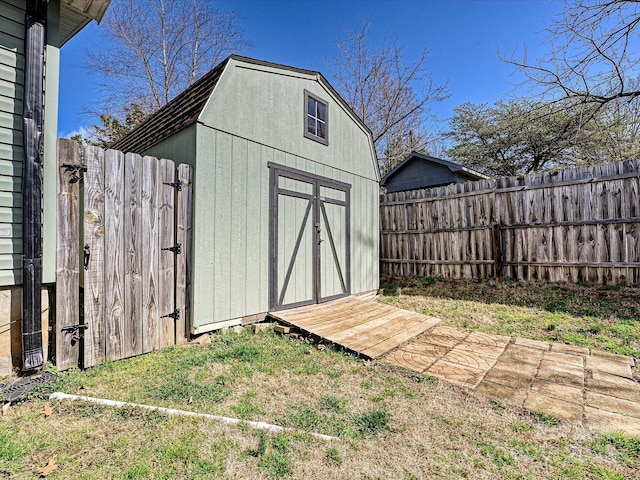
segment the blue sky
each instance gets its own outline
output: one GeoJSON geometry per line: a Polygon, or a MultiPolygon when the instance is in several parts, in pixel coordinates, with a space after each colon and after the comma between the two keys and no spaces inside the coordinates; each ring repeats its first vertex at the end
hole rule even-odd
{"type": "MultiPolygon", "coordinates": [[[[252,46],[244,51],[236,53],[264,60],[323,72],[331,80],[325,65],[338,53],[337,43],[345,38],[347,30],[359,30],[363,18],[371,21],[370,35],[373,42],[379,42],[391,34],[404,49],[403,56],[407,62],[415,61],[424,47],[430,51],[425,67],[437,84],[447,83],[451,97],[432,108],[438,119],[438,128],[444,129],[456,106],[466,102],[490,104],[514,94],[526,94],[525,90],[513,91],[522,79],[511,66],[499,61],[498,50],[510,55],[514,52],[522,54],[525,44],[530,60],[542,54],[546,48],[542,31],[562,9],[562,2],[547,0],[241,0],[221,0],[216,2],[218,8],[236,10],[240,17],[240,26],[252,46]]],[[[61,52],[61,70],[59,136],[67,136],[96,121],[82,113],[97,102],[99,77],[83,68],[83,53],[86,48],[98,48],[100,27],[94,22],[64,46],[61,52]]]]}

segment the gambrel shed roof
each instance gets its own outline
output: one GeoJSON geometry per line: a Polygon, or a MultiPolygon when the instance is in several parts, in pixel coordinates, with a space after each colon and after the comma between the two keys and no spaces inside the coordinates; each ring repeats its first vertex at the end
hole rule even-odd
{"type": "Polygon", "coordinates": [[[166,138],[197,122],[217,84],[231,60],[295,72],[314,77],[328,89],[342,106],[359,125],[371,136],[370,130],[351,108],[329,83],[320,72],[298,68],[236,55],[231,55],[163,107],[157,111],[125,137],[112,144],[111,148],[127,152],[142,153],[166,138]]]}

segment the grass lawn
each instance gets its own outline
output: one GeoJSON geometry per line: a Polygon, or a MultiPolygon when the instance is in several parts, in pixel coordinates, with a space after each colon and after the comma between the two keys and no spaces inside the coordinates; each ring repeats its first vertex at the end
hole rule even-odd
{"type": "MultiPolygon", "coordinates": [[[[506,408],[471,391],[374,362],[365,362],[353,356],[274,334],[271,330],[256,334],[249,332],[212,335],[212,344],[177,347],[87,370],[67,372],[50,388],[70,393],[163,406],[268,422],[290,427],[296,431],[274,434],[202,419],[175,417],[130,408],[118,409],[77,402],[53,402],[41,397],[13,406],[0,420],[0,478],[38,478],[38,469],[55,464],[47,479],[85,478],[168,479],[216,478],[375,479],[471,478],[484,479],[635,479],[640,465],[640,440],[623,436],[598,434],[544,415],[506,408]],[[314,439],[307,432],[317,432],[339,437],[334,442],[314,439]]],[[[395,302],[409,296],[404,294],[386,299],[395,302]]]]}
{"type": "Polygon", "coordinates": [[[512,282],[442,280],[428,277],[420,279],[387,279],[381,282],[384,293],[381,302],[435,316],[443,319],[443,325],[479,330],[484,332],[571,344],[640,358],[640,288],[609,286],[557,285],[549,284],[528,284],[512,282]]]}

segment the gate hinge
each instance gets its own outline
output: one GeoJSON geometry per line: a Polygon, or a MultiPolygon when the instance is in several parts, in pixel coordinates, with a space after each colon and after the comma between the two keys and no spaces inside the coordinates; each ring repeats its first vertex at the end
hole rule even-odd
{"type": "Polygon", "coordinates": [[[183,183],[179,180],[176,182],[163,182],[163,184],[177,189],[177,191],[182,191],[182,189],[183,183]]]}
{"type": "Polygon", "coordinates": [[[175,321],[179,320],[180,316],[180,309],[175,309],[174,312],[168,314],[160,317],[161,318],[171,318],[175,321]]]}
{"type": "Polygon", "coordinates": [[[181,254],[181,243],[179,243],[176,245],[171,247],[161,248],[162,251],[169,251],[177,254],[181,254]]]}
{"type": "Polygon", "coordinates": [[[71,342],[79,341],[81,336],[81,330],[87,329],[89,325],[87,324],[79,324],[77,325],[72,325],[66,326],[61,328],[61,332],[67,333],[71,333],[71,342]]]}
{"type": "Polygon", "coordinates": [[[71,173],[71,178],[69,182],[73,184],[78,182],[81,178],[82,174],[87,171],[87,165],[67,164],[61,164],[62,168],[64,168],[66,173],[71,173]]]}

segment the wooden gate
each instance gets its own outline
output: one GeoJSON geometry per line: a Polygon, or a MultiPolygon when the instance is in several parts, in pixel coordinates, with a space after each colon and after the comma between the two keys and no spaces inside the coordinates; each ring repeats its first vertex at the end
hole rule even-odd
{"type": "Polygon", "coordinates": [[[58,141],[57,269],[56,282],[56,364],[59,371],[73,366],[88,367],[110,360],[118,360],[175,344],[186,343],[188,334],[188,310],[189,252],[191,228],[192,168],[186,164],[176,167],[173,161],[86,146],[82,160],[77,142],[63,139],[58,141]]]}
{"type": "Polygon", "coordinates": [[[350,185],[279,165],[270,164],[271,185],[270,196],[270,258],[270,310],[277,310],[326,301],[350,295],[350,185]]]}

